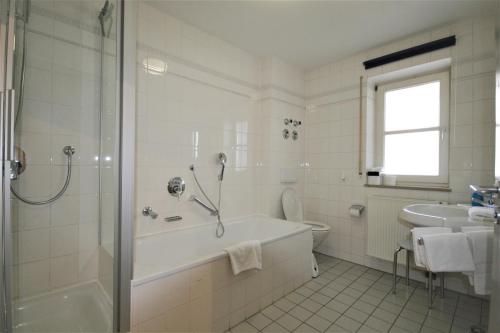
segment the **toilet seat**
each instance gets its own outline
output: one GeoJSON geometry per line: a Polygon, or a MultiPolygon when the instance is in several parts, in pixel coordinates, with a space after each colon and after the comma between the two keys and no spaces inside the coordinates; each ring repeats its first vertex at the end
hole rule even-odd
{"type": "Polygon", "coordinates": [[[327,225],[319,222],[313,221],[303,221],[302,223],[306,224],[307,225],[311,225],[313,231],[322,231],[326,232],[330,230],[330,226],[327,225]]]}
{"type": "Polygon", "coordinates": [[[303,221],[303,211],[302,204],[297,195],[294,189],[288,188],[283,191],[282,198],[282,204],[284,213],[287,220],[306,224],[312,226],[312,230],[320,232],[325,231],[325,232],[330,230],[330,226],[326,224],[315,221],[303,221]]]}

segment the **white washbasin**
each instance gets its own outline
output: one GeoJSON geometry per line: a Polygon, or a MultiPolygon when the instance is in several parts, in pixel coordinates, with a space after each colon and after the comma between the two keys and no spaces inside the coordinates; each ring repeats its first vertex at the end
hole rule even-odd
{"type": "Polygon", "coordinates": [[[399,219],[415,227],[437,227],[441,226],[457,228],[464,226],[492,225],[491,223],[483,222],[477,222],[469,220],[468,213],[468,207],[455,205],[429,204],[413,204],[403,207],[399,214],[399,219]]]}

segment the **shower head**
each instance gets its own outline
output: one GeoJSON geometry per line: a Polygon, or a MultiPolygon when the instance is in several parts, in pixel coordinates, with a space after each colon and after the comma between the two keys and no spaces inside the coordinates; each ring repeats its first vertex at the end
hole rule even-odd
{"type": "Polygon", "coordinates": [[[218,160],[220,164],[225,165],[227,161],[227,157],[225,153],[221,152],[218,155],[218,160]]]}
{"type": "Polygon", "coordinates": [[[99,14],[98,19],[100,23],[101,33],[103,37],[107,37],[108,36],[111,29],[112,22],[111,25],[110,23],[107,33],[106,30],[105,25],[105,21],[110,17],[114,7],[114,5],[107,0],[106,1],[99,14]]]}
{"type": "Polygon", "coordinates": [[[221,165],[222,166],[220,175],[219,176],[219,181],[222,181],[223,179],[225,167],[227,161],[227,157],[225,153],[221,152],[218,155],[218,161],[221,165]]]}

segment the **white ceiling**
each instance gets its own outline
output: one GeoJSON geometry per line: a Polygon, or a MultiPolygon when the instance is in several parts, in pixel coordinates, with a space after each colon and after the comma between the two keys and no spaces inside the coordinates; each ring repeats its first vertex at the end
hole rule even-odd
{"type": "Polygon", "coordinates": [[[242,1],[187,1],[147,0],[155,7],[246,50],[261,56],[276,56],[304,68],[312,68],[366,49],[380,45],[429,28],[447,23],[463,17],[497,13],[498,1],[471,0],[467,1],[448,0],[420,1],[242,1]]]}

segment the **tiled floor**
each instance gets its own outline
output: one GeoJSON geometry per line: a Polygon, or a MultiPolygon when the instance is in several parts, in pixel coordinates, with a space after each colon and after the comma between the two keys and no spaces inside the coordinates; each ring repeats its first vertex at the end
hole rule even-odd
{"type": "Polygon", "coordinates": [[[432,311],[427,309],[427,292],[423,284],[412,281],[411,286],[407,287],[403,280],[399,281],[396,296],[392,292],[392,275],[335,258],[319,255],[318,259],[320,266],[321,275],[281,299],[246,321],[231,329],[231,333],[276,332],[383,332],[400,333],[435,332],[468,333],[471,325],[485,327],[488,321],[489,303],[483,300],[449,291],[446,291],[445,298],[435,297],[432,311]]]}

